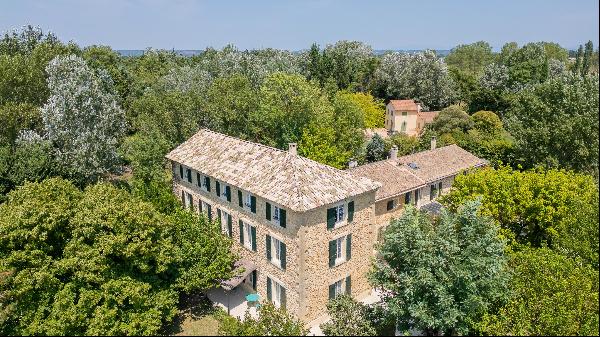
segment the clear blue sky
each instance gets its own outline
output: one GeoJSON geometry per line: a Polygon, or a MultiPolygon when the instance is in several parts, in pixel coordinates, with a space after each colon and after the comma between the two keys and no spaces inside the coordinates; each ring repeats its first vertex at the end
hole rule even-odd
{"type": "Polygon", "coordinates": [[[506,42],[515,41],[521,44],[532,41],[554,41],[567,48],[574,48],[590,39],[597,47],[599,33],[598,0],[469,0],[369,1],[315,0],[295,1],[275,0],[231,1],[169,0],[0,0],[0,32],[27,24],[33,24],[52,31],[65,41],[72,40],[83,46],[94,44],[108,45],[116,49],[143,49],[147,47],[174,49],[203,49],[208,46],[219,48],[231,42],[242,49],[270,47],[294,50],[308,48],[313,41],[322,45],[344,39],[358,40],[368,43],[375,49],[448,49],[458,44],[486,40],[496,49],[506,42]]]}

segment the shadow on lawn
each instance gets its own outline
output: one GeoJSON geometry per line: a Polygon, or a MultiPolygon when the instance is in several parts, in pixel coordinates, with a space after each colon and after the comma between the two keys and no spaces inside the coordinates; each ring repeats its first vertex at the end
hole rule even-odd
{"type": "Polygon", "coordinates": [[[175,335],[185,332],[184,326],[184,322],[189,321],[196,321],[208,316],[215,314],[218,309],[214,307],[212,302],[202,293],[197,293],[193,294],[184,294],[180,295],[179,304],[179,311],[173,320],[173,321],[167,324],[163,327],[161,335],[175,335]]]}

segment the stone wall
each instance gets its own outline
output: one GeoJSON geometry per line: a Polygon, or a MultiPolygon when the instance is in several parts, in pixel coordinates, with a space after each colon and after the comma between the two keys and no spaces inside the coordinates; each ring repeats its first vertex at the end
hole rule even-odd
{"type": "Polygon", "coordinates": [[[366,276],[371,267],[371,260],[373,256],[373,247],[375,240],[374,211],[374,192],[370,192],[344,201],[347,202],[353,200],[355,204],[354,220],[346,225],[330,230],[326,227],[327,209],[334,206],[329,205],[307,212],[305,225],[301,229],[299,233],[302,253],[300,265],[301,273],[300,299],[303,308],[298,316],[305,321],[312,321],[326,312],[326,307],[329,297],[329,285],[350,275],[352,296],[359,299],[370,293],[371,287],[366,276]],[[329,266],[329,241],[351,233],[352,237],[351,241],[352,247],[350,260],[331,268],[329,266]]]}

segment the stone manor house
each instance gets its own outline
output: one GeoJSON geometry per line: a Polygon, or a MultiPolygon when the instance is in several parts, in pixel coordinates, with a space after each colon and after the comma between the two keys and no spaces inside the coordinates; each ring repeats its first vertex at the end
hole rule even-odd
{"type": "Polygon", "coordinates": [[[242,288],[285,309],[307,323],[325,315],[328,300],[342,293],[347,293],[359,300],[370,294],[372,289],[366,278],[381,230],[391,218],[400,216],[405,205],[410,203],[420,207],[432,205],[437,197],[449,189],[455,176],[475,167],[483,166],[487,163],[455,145],[436,148],[434,139],[430,150],[398,158],[395,148],[387,160],[360,166],[346,170],[339,170],[298,155],[294,143],[285,151],[238,139],[206,129],[202,129],[167,155],[172,164],[173,176],[173,191],[190,210],[204,213],[211,219],[220,221],[223,233],[234,241],[234,252],[241,257],[237,265],[242,266],[243,273],[222,283],[224,289],[242,288]]]}

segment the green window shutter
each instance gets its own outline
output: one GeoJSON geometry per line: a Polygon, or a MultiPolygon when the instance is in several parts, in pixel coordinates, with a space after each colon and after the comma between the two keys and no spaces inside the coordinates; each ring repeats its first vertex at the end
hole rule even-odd
{"type": "Polygon", "coordinates": [[[182,189],[181,194],[182,205],[185,207],[185,193],[182,189]]]}
{"type": "Polygon", "coordinates": [[[271,219],[271,204],[267,202],[266,205],[266,219],[270,221],[271,219]]]}
{"type": "Polygon", "coordinates": [[[269,261],[271,261],[271,237],[268,235],[266,235],[266,256],[269,261]]]}
{"type": "Polygon", "coordinates": [[[232,236],[232,220],[231,215],[229,215],[227,221],[228,231],[230,239],[232,236]]]}
{"type": "Polygon", "coordinates": [[[268,276],[267,279],[267,298],[270,303],[272,300],[272,282],[270,278],[268,276]]]}
{"type": "Polygon", "coordinates": [[[212,191],[211,190],[211,186],[210,179],[209,177],[205,177],[205,182],[207,189],[208,192],[212,191]]]}
{"type": "Polygon", "coordinates": [[[337,240],[333,240],[329,242],[329,266],[330,268],[335,266],[336,252],[337,244],[337,240]]]}
{"type": "Polygon", "coordinates": [[[409,204],[410,202],[410,192],[407,192],[405,195],[405,204],[409,204]]]}
{"type": "Polygon", "coordinates": [[[188,168],[186,171],[187,175],[187,181],[191,183],[192,182],[192,178],[191,169],[188,168]]]}
{"type": "Polygon", "coordinates": [[[240,208],[243,208],[243,196],[241,190],[238,190],[238,203],[240,208]]]}
{"type": "Polygon", "coordinates": [[[212,208],[210,204],[208,204],[207,207],[208,217],[211,222],[212,220],[212,208]]]}
{"type": "Polygon", "coordinates": [[[284,228],[286,228],[286,211],[284,209],[280,209],[280,226],[284,228]]]}
{"type": "Polygon", "coordinates": [[[221,210],[219,209],[217,209],[217,217],[220,223],[222,223],[221,212],[221,210]]]}
{"type": "Polygon", "coordinates": [[[242,244],[243,246],[244,240],[244,226],[242,221],[240,218],[239,222],[240,236],[240,244],[242,244]]]}
{"type": "Polygon", "coordinates": [[[286,246],[282,241],[280,245],[281,259],[281,267],[284,271],[286,268],[286,246]]]}
{"type": "Polygon", "coordinates": [[[333,229],[335,225],[336,215],[336,209],[334,208],[331,208],[327,209],[327,229],[333,229]]]}
{"type": "Polygon", "coordinates": [[[351,277],[349,274],[346,278],[346,294],[347,294],[351,296],[351,277]]]}
{"type": "Polygon", "coordinates": [[[226,197],[228,202],[231,202],[231,190],[230,186],[227,185],[226,188],[226,197]]]}
{"type": "Polygon", "coordinates": [[[256,213],[256,198],[255,196],[251,196],[251,211],[252,213],[256,213]]]}
{"type": "Polygon", "coordinates": [[[216,181],[215,184],[216,195],[219,196],[220,196],[220,182],[218,181],[216,181]]]}
{"type": "Polygon", "coordinates": [[[196,178],[197,182],[197,184],[200,188],[201,186],[201,182],[202,184],[201,180],[201,176],[197,171],[197,180],[196,178]]]}
{"type": "Polygon", "coordinates": [[[348,215],[347,222],[349,223],[353,221],[354,209],[354,201],[352,201],[348,203],[348,215]]]}
{"type": "Polygon", "coordinates": [[[198,205],[199,213],[202,213],[203,212],[202,201],[200,200],[198,200],[198,205]]]}
{"type": "Polygon", "coordinates": [[[330,285],[329,286],[329,300],[331,300],[335,298],[335,283],[330,285]]]}
{"type": "Polygon", "coordinates": [[[183,179],[183,166],[181,165],[179,165],[180,173],[179,171],[180,175],[180,178],[183,179]]]}
{"type": "Polygon", "coordinates": [[[252,250],[256,252],[257,251],[256,242],[256,227],[252,226],[251,227],[251,242],[252,250]]]}
{"type": "Polygon", "coordinates": [[[349,261],[351,257],[351,239],[352,235],[350,234],[348,234],[346,238],[346,261],[349,261]]]}
{"type": "Polygon", "coordinates": [[[255,269],[252,273],[252,288],[255,290],[257,290],[257,272],[255,269]]]}
{"type": "Polygon", "coordinates": [[[286,309],[287,300],[286,297],[286,289],[283,287],[281,287],[281,293],[280,306],[282,309],[286,309]]]}

